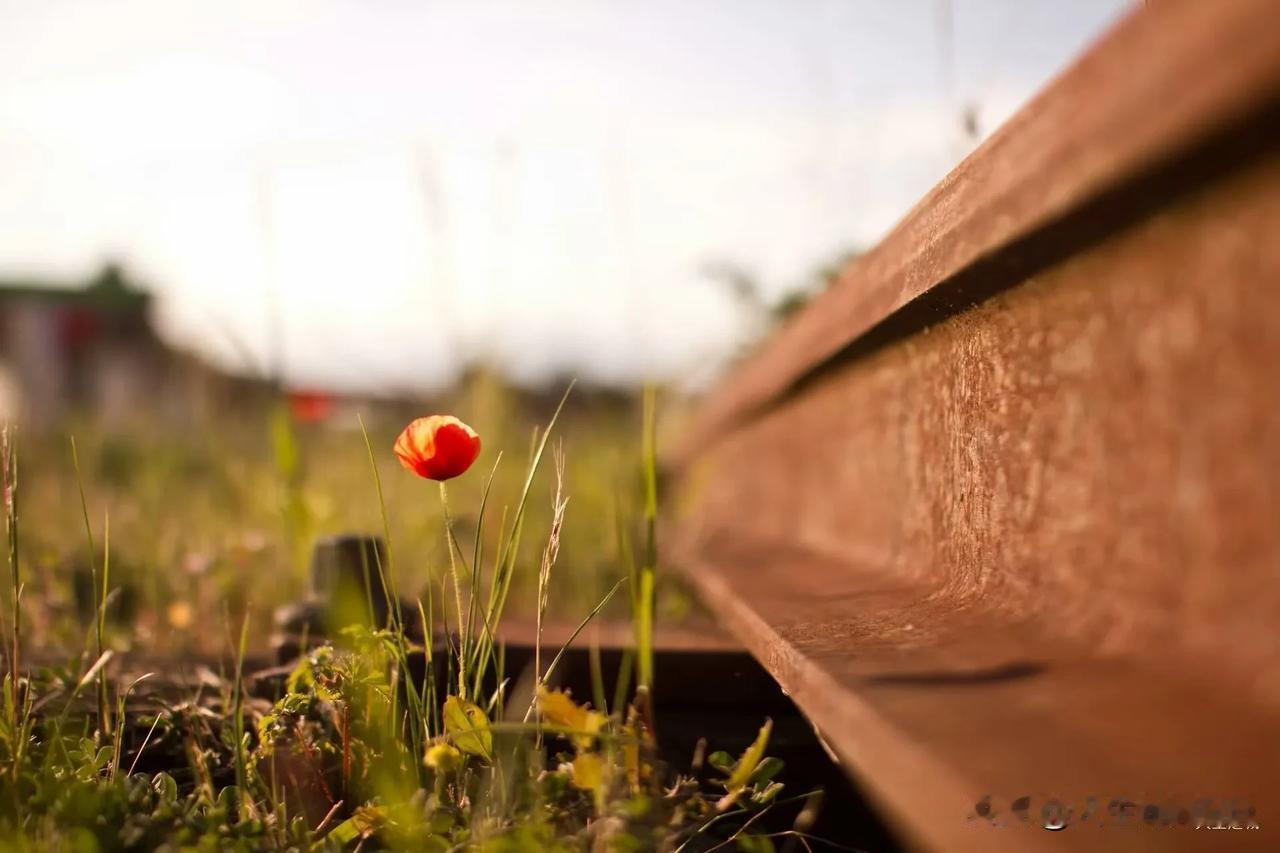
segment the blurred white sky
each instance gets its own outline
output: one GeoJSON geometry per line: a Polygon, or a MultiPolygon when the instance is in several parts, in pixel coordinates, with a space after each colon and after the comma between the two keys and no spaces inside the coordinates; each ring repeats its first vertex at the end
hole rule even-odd
{"type": "Polygon", "coordinates": [[[277,352],[295,383],[422,388],[448,380],[465,356],[486,356],[525,380],[564,370],[593,379],[703,375],[729,353],[747,329],[741,312],[703,270],[724,261],[752,272],[774,296],[807,280],[814,269],[846,249],[872,244],[969,149],[960,123],[963,105],[976,103],[983,131],[990,131],[1123,10],[1123,0],[923,0],[852,2],[714,0],[622,3],[355,2],[0,0],[0,275],[86,276],[106,258],[117,258],[160,293],[160,317],[166,337],[233,366],[277,352]]]}

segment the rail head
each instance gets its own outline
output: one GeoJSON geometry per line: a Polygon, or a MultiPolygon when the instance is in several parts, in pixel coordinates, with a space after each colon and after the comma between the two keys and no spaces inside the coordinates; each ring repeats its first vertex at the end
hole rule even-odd
{"type": "Polygon", "coordinates": [[[700,407],[669,457],[677,467],[689,461],[732,426],[753,417],[910,304],[938,290],[934,320],[967,306],[941,293],[945,285],[987,259],[1018,267],[1013,283],[1058,257],[1054,247],[1042,241],[1003,259],[999,253],[1104,199],[1119,200],[1128,184],[1177,169],[1179,159],[1225,130],[1275,109],[1280,99],[1280,32],[1273,0],[1165,0],[1136,7],[929,192],[878,245],[852,262],[834,283],[740,366],[700,407]]]}

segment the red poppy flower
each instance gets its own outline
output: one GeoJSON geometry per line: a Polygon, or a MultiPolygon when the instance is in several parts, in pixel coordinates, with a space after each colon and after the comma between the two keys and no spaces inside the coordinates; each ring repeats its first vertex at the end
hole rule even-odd
{"type": "Polygon", "coordinates": [[[394,449],[403,466],[423,478],[442,481],[459,476],[469,468],[480,452],[481,444],[478,433],[454,416],[433,415],[413,420],[403,431],[395,442],[394,449]]]}

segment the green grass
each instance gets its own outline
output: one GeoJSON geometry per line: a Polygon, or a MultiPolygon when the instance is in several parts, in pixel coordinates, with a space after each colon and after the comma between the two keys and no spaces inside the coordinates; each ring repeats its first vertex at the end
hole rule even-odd
{"type": "MultiPolygon", "coordinates": [[[[2,449],[11,576],[5,706],[0,736],[0,849],[485,850],[647,850],[773,849],[754,826],[781,801],[777,761],[765,757],[770,728],[738,759],[716,753],[681,775],[662,765],[653,729],[653,622],[687,606],[676,588],[662,593],[657,545],[656,394],[647,390],[639,407],[556,407],[542,428],[515,414],[514,401],[473,389],[440,408],[457,412],[481,431],[487,451],[469,473],[436,490],[397,466],[389,448],[404,418],[377,416],[352,428],[319,428],[282,419],[279,410],[209,425],[111,435],[79,426],[71,444],[36,435],[24,455],[22,537],[18,536],[17,448],[7,432],[2,449]],[[302,542],[336,530],[382,531],[387,557],[372,566],[387,592],[387,624],[354,623],[300,658],[286,677],[250,685],[245,661],[263,647],[271,608],[300,596],[305,586],[302,542]],[[592,619],[608,613],[633,619],[636,641],[607,706],[602,676],[593,685],[594,707],[542,686],[561,660],[562,647],[543,665],[541,629],[548,614],[575,625],[574,638],[592,619]],[[534,616],[539,640],[528,705],[515,706],[497,629],[509,613],[534,616]],[[199,659],[224,661],[184,688],[164,688],[169,673],[111,673],[116,654],[157,658],[178,670],[199,659]],[[408,640],[404,600],[432,635],[445,626],[444,644],[408,640]],[[530,447],[523,471],[507,465],[495,448],[530,447]],[[87,550],[65,533],[78,514],[87,550]],[[92,517],[101,509],[101,573],[92,517]],[[427,672],[417,683],[408,676],[417,663],[427,672]]],[[[350,612],[373,614],[367,600],[350,612]]]]}
{"type": "MultiPolygon", "coordinates": [[[[223,413],[214,421],[195,420],[179,427],[142,421],[127,431],[108,431],[93,422],[74,422],[41,432],[22,431],[23,481],[22,554],[30,647],[77,648],[101,598],[102,518],[111,513],[111,587],[116,597],[104,613],[104,643],[109,646],[220,655],[224,630],[210,631],[191,614],[250,613],[252,651],[269,635],[272,609],[306,593],[309,548],[317,536],[342,532],[390,532],[399,588],[410,597],[448,595],[451,624],[457,599],[448,577],[450,551],[437,489],[400,469],[388,451],[400,427],[422,408],[372,409],[364,414],[370,445],[381,466],[387,519],[383,519],[355,412],[337,412],[328,424],[296,424],[273,408],[223,413]],[[77,477],[68,437],[74,436],[81,475],[77,477]],[[96,544],[86,551],[86,529],[96,544]]],[[[640,401],[574,404],[572,398],[558,429],[565,455],[564,490],[573,503],[562,533],[556,583],[549,590],[548,612],[570,621],[593,606],[618,577],[619,559],[611,527],[619,501],[627,519],[640,510],[640,401]]],[[[491,558],[520,501],[533,432],[549,419],[557,400],[542,408],[482,382],[433,403],[431,410],[457,412],[483,432],[484,450],[473,471],[448,484],[454,531],[470,566],[481,565],[471,550],[486,484],[493,473],[487,504],[481,577],[462,576],[462,592],[478,580],[484,592],[475,604],[488,614],[491,558]]],[[[518,617],[535,616],[538,571],[509,572],[495,591],[518,617]]],[[[547,531],[553,513],[550,478],[545,474],[529,490],[521,522],[529,530],[547,531]]],[[[688,598],[669,586],[659,592],[659,616],[678,619],[690,606],[688,598]]],[[[537,564],[543,542],[521,537],[503,566],[537,564]]],[[[605,615],[626,616],[626,601],[619,598],[605,615]]],[[[11,589],[4,594],[6,612],[12,612],[11,589]]]]}

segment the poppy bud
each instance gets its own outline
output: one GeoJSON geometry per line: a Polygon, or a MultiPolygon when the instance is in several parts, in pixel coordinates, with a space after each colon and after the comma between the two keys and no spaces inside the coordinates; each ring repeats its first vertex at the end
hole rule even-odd
{"type": "Polygon", "coordinates": [[[415,419],[406,427],[395,442],[394,449],[403,466],[423,478],[442,481],[459,476],[469,468],[480,452],[481,443],[478,434],[470,427],[453,416],[434,415],[415,419]]]}

